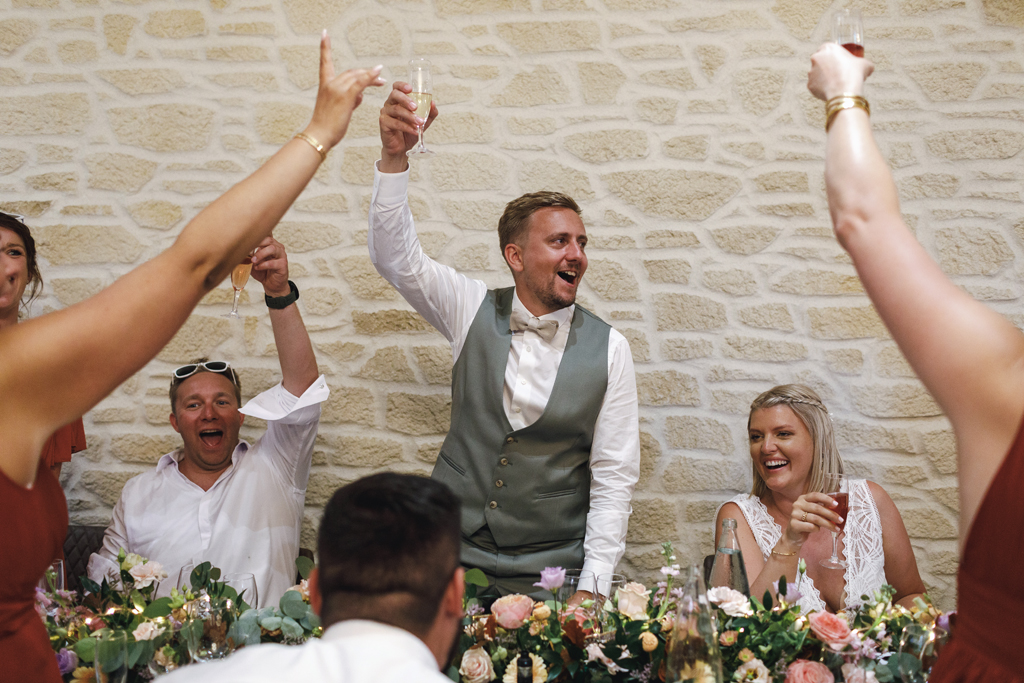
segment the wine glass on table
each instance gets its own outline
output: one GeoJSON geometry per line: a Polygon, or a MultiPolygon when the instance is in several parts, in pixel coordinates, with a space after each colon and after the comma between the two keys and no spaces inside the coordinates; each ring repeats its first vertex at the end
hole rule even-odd
{"type": "Polygon", "coordinates": [[[225,583],[236,591],[239,600],[254,608],[257,606],[258,599],[256,583],[253,573],[233,573],[223,575],[220,579],[221,582],[225,583]]]}
{"type": "MultiPolygon", "coordinates": [[[[412,90],[409,96],[417,106],[415,114],[425,121],[429,117],[432,99],[432,80],[429,60],[422,58],[414,58],[409,63],[409,80],[412,90]]],[[[432,156],[434,152],[426,148],[423,141],[423,124],[417,125],[418,143],[406,153],[410,157],[421,157],[432,156]]]]}
{"type": "Polygon", "coordinates": [[[238,264],[233,269],[231,275],[231,281],[234,292],[232,310],[223,317],[240,318],[237,311],[241,293],[248,281],[252,268],[252,257],[255,253],[254,249],[238,264]]]}
{"type": "Polygon", "coordinates": [[[833,40],[857,57],[863,58],[864,52],[863,28],[860,11],[855,9],[844,9],[836,12],[833,16],[833,40]]]}
{"type": "Polygon", "coordinates": [[[923,683],[929,679],[932,667],[937,659],[940,651],[948,640],[948,632],[934,624],[926,625],[913,622],[905,626],[901,635],[898,653],[898,669],[903,683],[923,683]]]}
{"type": "Polygon", "coordinates": [[[849,510],[849,481],[844,475],[826,474],[824,478],[825,493],[834,499],[838,504],[833,510],[840,516],[841,520],[838,524],[839,532],[832,532],[832,552],[831,557],[820,561],[820,565],[826,568],[837,569],[845,568],[848,564],[838,557],[838,534],[844,530],[849,510]]]}

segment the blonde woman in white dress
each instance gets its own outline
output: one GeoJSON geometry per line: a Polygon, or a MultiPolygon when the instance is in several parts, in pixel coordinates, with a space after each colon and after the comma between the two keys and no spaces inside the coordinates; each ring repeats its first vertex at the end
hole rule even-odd
{"type": "Polygon", "coordinates": [[[852,608],[886,582],[896,589],[894,601],[907,606],[925,590],[902,518],[888,494],[876,483],[860,479],[850,479],[849,513],[844,532],[839,534],[840,555],[848,562],[845,570],[824,568],[819,562],[832,554],[832,531],[838,531],[839,515],[834,511],[835,501],[823,492],[825,474],[844,474],[844,466],[835,441],[831,417],[815,391],[802,385],[780,385],[758,396],[751,406],[748,431],[753,480],[752,493],[737,496],[720,507],[716,521],[716,546],[724,518],[737,519],[737,532],[752,595],[760,598],[769,589],[774,595],[776,582],[784,575],[790,583],[796,580],[798,560],[805,558],[808,572],[800,587],[802,612],[852,608]]]}

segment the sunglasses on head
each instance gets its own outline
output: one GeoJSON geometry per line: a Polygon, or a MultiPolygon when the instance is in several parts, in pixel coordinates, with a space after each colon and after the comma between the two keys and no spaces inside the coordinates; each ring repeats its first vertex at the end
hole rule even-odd
{"type": "Polygon", "coordinates": [[[25,216],[13,213],[6,212],[4,211],[0,211],[0,215],[11,219],[19,223],[24,226],[25,225],[25,216]]]}
{"type": "Polygon", "coordinates": [[[179,381],[187,378],[193,375],[201,369],[218,374],[230,373],[233,377],[234,372],[227,361],[207,361],[196,364],[188,364],[175,369],[173,373],[174,378],[179,381]]]}

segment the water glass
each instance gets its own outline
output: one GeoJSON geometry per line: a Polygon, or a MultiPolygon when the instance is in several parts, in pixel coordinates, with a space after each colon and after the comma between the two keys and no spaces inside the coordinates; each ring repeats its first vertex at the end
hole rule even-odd
{"type": "Polygon", "coordinates": [[[937,659],[939,652],[948,640],[948,632],[934,625],[928,626],[916,623],[910,623],[904,629],[900,639],[898,655],[898,667],[902,681],[906,683],[922,683],[929,680],[932,667],[937,659]]]}
{"type": "Polygon", "coordinates": [[[104,630],[96,638],[94,660],[94,667],[97,683],[126,683],[128,671],[128,650],[127,633],[123,631],[114,631],[104,630]]]}
{"type": "Polygon", "coordinates": [[[204,662],[224,658],[236,648],[233,641],[228,638],[228,630],[232,620],[233,601],[229,599],[213,601],[205,594],[186,605],[189,616],[181,631],[186,643],[192,661],[204,662]]]}
{"type": "Polygon", "coordinates": [[[597,575],[597,594],[595,598],[595,609],[602,632],[602,639],[607,640],[613,637],[615,623],[611,615],[617,611],[618,599],[618,592],[625,587],[627,580],[625,575],[613,573],[597,575]]]}
{"type": "Polygon", "coordinates": [[[219,580],[232,588],[236,591],[238,599],[253,608],[257,607],[258,600],[257,589],[255,578],[252,573],[233,573],[223,575],[219,580]]]}
{"type": "Polygon", "coordinates": [[[589,570],[577,569],[567,569],[565,579],[561,587],[556,590],[555,599],[564,606],[579,590],[587,591],[593,593],[595,589],[596,578],[593,572],[589,570]]]}

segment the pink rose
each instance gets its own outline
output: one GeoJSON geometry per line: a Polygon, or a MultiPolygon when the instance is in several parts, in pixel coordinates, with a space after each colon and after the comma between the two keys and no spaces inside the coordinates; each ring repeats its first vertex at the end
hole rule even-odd
{"type": "Polygon", "coordinates": [[[832,673],[823,663],[806,660],[798,659],[789,665],[787,669],[785,681],[788,683],[834,683],[835,679],[832,673]]]}
{"type": "Polygon", "coordinates": [[[462,658],[459,671],[465,683],[488,683],[496,678],[491,658],[482,647],[473,647],[465,652],[462,658]]]}
{"type": "Polygon", "coordinates": [[[498,625],[505,629],[512,630],[520,628],[532,614],[534,605],[533,599],[527,596],[519,594],[510,594],[500,598],[493,603],[491,610],[498,625]]]}
{"type": "Polygon", "coordinates": [[[851,631],[845,619],[837,615],[826,612],[812,612],[808,617],[810,629],[819,640],[836,650],[841,650],[843,646],[851,642],[851,631]]]}
{"type": "Polygon", "coordinates": [[[877,683],[877,679],[874,671],[868,671],[852,663],[845,663],[841,667],[846,683],[877,683]]]}

